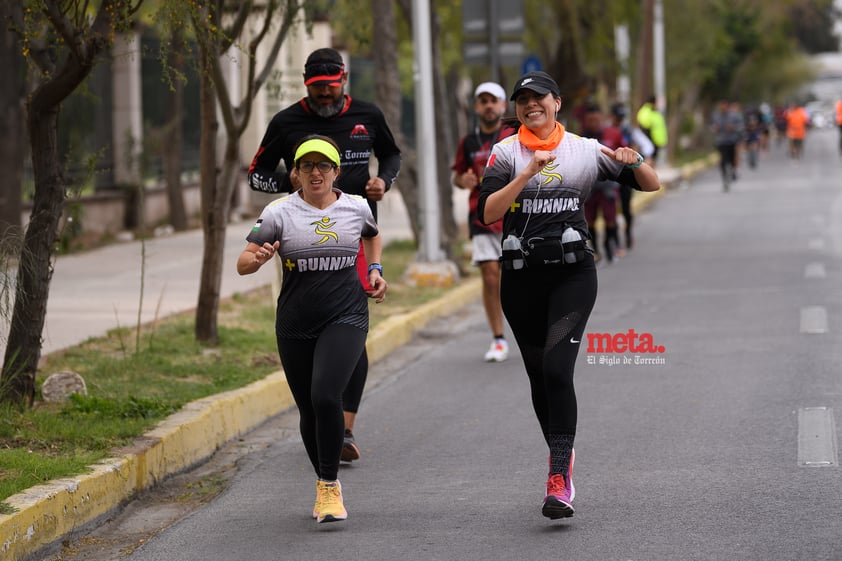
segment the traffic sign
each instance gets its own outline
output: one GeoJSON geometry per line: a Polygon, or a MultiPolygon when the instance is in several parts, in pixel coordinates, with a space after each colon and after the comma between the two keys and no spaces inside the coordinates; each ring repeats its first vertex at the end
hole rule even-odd
{"type": "Polygon", "coordinates": [[[521,73],[525,74],[529,72],[539,71],[543,70],[542,64],[540,60],[537,56],[530,54],[523,59],[522,69],[521,73]]]}
{"type": "Polygon", "coordinates": [[[523,0],[463,0],[462,8],[463,22],[463,52],[464,60],[466,64],[516,66],[522,63],[524,51],[522,38],[524,30],[523,0]]]}

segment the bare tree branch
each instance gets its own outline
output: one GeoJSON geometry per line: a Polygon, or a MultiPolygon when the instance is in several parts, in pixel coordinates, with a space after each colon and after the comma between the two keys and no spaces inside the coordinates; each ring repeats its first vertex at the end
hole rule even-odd
{"type": "Polygon", "coordinates": [[[76,32],[76,26],[70,22],[66,14],[61,11],[54,0],[46,0],[43,11],[49,21],[62,38],[68,47],[78,58],[83,59],[82,53],[79,50],[81,46],[76,32]]]}
{"type": "Polygon", "coordinates": [[[295,18],[303,6],[298,0],[287,0],[282,22],[280,30],[270,51],[270,54],[263,69],[255,80],[254,85],[255,89],[259,89],[267,80],[275,64],[280,49],[295,21],[295,18]]]}
{"type": "MultiPolygon", "coordinates": [[[[224,31],[222,40],[220,43],[220,52],[226,52],[232,46],[235,39],[240,36],[252,10],[253,0],[246,0],[240,4],[239,10],[230,27],[224,31]]],[[[223,12],[221,10],[217,12],[216,18],[220,18],[223,12]]]]}

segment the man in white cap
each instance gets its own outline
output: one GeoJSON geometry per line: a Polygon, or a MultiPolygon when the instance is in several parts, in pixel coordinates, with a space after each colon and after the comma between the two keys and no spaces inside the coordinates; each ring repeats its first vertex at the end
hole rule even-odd
{"type": "Polygon", "coordinates": [[[474,95],[474,109],[477,121],[475,129],[461,140],[452,167],[452,182],[456,187],[469,190],[469,207],[468,226],[473,248],[473,262],[480,266],[483,289],[483,303],[493,338],[491,345],[484,357],[486,362],[500,362],[508,358],[508,345],[504,336],[504,322],[500,299],[500,268],[502,220],[486,226],[478,218],[477,209],[480,182],[493,145],[501,139],[515,133],[514,129],[502,123],[507,109],[507,97],[503,86],[493,82],[486,82],[477,86],[474,95]]]}

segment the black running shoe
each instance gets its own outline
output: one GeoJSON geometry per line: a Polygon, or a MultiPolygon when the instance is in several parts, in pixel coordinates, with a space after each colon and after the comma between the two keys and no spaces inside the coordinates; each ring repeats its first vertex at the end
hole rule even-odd
{"type": "Polygon", "coordinates": [[[341,453],[341,461],[346,462],[351,462],[360,458],[360,451],[355,442],[351,429],[345,429],[343,447],[341,453]]]}

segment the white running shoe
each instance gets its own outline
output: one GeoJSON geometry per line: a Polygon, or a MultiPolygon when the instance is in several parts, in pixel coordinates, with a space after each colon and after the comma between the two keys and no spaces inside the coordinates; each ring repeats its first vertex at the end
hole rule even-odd
{"type": "Polygon", "coordinates": [[[483,358],[487,362],[501,362],[507,359],[509,350],[507,342],[504,340],[494,340],[483,358]]]}

